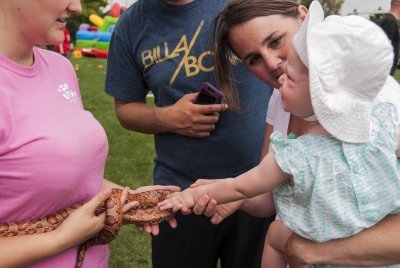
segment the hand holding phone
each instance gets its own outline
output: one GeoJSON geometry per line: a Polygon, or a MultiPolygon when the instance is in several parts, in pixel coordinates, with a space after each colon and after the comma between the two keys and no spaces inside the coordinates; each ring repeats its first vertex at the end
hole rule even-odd
{"type": "Polygon", "coordinates": [[[195,101],[195,104],[219,104],[222,102],[222,98],[223,96],[222,92],[209,83],[208,82],[204,82],[201,87],[199,93],[199,94],[195,101]]]}

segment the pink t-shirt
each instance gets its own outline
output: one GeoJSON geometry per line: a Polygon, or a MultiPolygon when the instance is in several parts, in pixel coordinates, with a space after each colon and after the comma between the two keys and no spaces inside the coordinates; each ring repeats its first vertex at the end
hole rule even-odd
{"type": "MultiPolygon", "coordinates": [[[[21,66],[0,55],[0,222],[5,222],[34,219],[55,213],[59,210],[74,204],[86,202],[101,190],[108,147],[105,131],[90,112],[84,110],[81,99],[76,75],[70,62],[60,55],[50,51],[34,48],[35,61],[32,67],[21,66]]],[[[76,247],[61,254],[45,260],[29,267],[74,268],[78,248],[76,247]]],[[[83,267],[108,267],[109,251],[107,244],[90,248],[86,254],[83,267]]]]}

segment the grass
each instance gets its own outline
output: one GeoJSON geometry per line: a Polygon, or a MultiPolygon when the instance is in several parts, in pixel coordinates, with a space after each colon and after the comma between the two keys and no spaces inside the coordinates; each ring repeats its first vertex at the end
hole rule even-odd
{"type": "Polygon", "coordinates": [[[400,79],[400,69],[397,69],[395,73],[394,77],[399,83],[400,79]]]}
{"type": "MultiPolygon", "coordinates": [[[[106,65],[106,60],[94,58],[71,59],[78,76],[82,98],[86,110],[91,111],[96,119],[101,123],[107,133],[109,144],[109,153],[105,170],[105,178],[121,185],[126,185],[134,189],[141,186],[152,184],[152,178],[153,160],[155,153],[153,143],[153,136],[138,133],[126,130],[121,127],[115,116],[113,98],[104,93],[104,85],[106,65]]],[[[132,226],[127,225],[122,227],[120,232],[116,239],[111,242],[111,254],[110,267],[115,268],[147,268],[152,267],[151,262],[151,244],[150,235],[137,232],[132,226]]]]}

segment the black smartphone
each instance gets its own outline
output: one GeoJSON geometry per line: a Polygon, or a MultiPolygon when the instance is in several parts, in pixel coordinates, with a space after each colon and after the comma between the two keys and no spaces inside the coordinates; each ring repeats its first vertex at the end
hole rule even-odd
{"type": "Polygon", "coordinates": [[[199,94],[195,102],[195,104],[219,104],[222,102],[222,98],[223,96],[222,92],[209,83],[208,82],[204,82],[201,87],[199,93],[199,94]]]}

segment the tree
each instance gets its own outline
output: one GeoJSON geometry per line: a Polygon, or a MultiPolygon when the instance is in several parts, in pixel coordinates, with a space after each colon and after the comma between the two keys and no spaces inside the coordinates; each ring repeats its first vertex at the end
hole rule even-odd
{"type": "Polygon", "coordinates": [[[300,3],[308,8],[313,0],[301,0],[300,3]]]}
{"type": "MultiPolygon", "coordinates": [[[[319,0],[324,10],[326,16],[334,14],[339,14],[339,12],[344,1],[345,0],[319,0]]],[[[313,0],[301,0],[301,4],[307,6],[305,7],[309,7],[309,6],[313,0]]]]}
{"type": "Polygon", "coordinates": [[[79,27],[81,23],[90,23],[88,18],[92,14],[96,14],[100,16],[104,15],[103,14],[102,9],[108,4],[108,0],[81,0],[82,8],[82,13],[72,15],[68,22],[68,26],[67,26],[71,34],[71,39],[75,40],[75,34],[79,27]]]}

